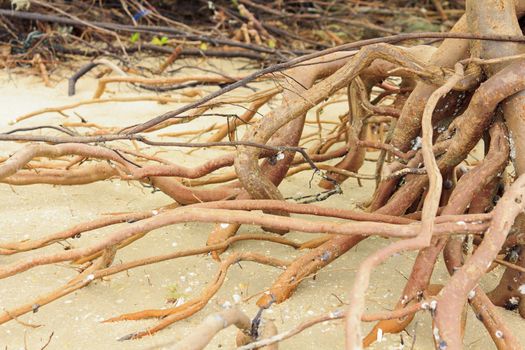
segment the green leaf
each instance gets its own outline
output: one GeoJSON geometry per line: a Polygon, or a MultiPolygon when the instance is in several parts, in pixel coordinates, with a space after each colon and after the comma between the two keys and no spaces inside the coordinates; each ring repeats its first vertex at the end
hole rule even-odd
{"type": "Polygon", "coordinates": [[[276,40],[272,38],[273,39],[269,39],[268,42],[268,47],[272,49],[274,49],[276,46],[276,40]]]}
{"type": "Polygon", "coordinates": [[[165,36],[164,36],[160,38],[156,36],[151,40],[151,44],[158,46],[165,46],[163,45],[167,44],[169,39],[165,36]]]}
{"type": "Polygon", "coordinates": [[[151,40],[151,44],[158,46],[162,46],[162,44],[161,40],[157,37],[156,36],[151,40]]]}
{"type": "Polygon", "coordinates": [[[136,33],[133,33],[130,37],[130,39],[129,39],[131,43],[136,43],[140,38],[140,33],[134,32],[136,33]]]}
{"type": "Polygon", "coordinates": [[[207,50],[208,46],[207,43],[203,42],[202,41],[199,47],[200,49],[204,51],[207,50]]]}

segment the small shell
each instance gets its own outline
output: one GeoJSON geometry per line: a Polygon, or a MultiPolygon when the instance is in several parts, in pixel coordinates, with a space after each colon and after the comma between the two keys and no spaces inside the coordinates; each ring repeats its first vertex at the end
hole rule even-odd
{"type": "Polygon", "coordinates": [[[475,297],[476,293],[474,289],[472,290],[468,293],[468,299],[470,300],[475,297]]]}
{"type": "Polygon", "coordinates": [[[380,328],[379,327],[377,331],[376,340],[377,342],[381,342],[383,339],[383,330],[380,328]]]}

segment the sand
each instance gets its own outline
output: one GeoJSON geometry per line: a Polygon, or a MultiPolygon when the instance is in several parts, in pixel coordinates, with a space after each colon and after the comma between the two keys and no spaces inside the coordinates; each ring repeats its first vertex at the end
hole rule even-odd
{"type": "MultiPolygon", "coordinates": [[[[236,305],[251,316],[257,312],[256,297],[245,299],[267,289],[282,271],[275,268],[248,263],[232,266],[220,291],[201,312],[154,335],[140,340],[119,342],[117,338],[155,324],[155,320],[100,323],[104,319],[144,309],[170,307],[166,300],[172,293],[190,300],[214,277],[217,265],[209,256],[199,255],[142,267],[91,284],[87,287],[40,308],[37,313],[20,316],[20,321],[41,326],[33,329],[13,320],[0,326],[0,349],[41,349],[53,333],[48,349],[161,349],[188,334],[207,315],[220,310],[226,305],[236,305]]],[[[0,243],[40,237],[113,212],[150,210],[171,203],[170,197],[158,192],[154,193],[138,184],[113,180],[80,186],[35,185],[14,187],[0,183],[0,243]]],[[[264,316],[274,319],[279,331],[285,331],[307,318],[338,308],[346,300],[357,266],[368,254],[388,244],[388,240],[371,237],[319,272],[316,277],[305,280],[291,299],[268,310],[264,316]]],[[[0,131],[10,130],[9,120],[40,108],[58,106],[90,98],[97,83],[92,74],[80,81],[74,97],[67,97],[67,70],[52,72],[53,88],[46,88],[38,76],[25,73],[0,71],[0,131]]],[[[177,224],[153,231],[130,246],[118,252],[115,263],[204,245],[212,224],[177,224]]],[[[0,281],[0,311],[13,308],[59,286],[77,274],[68,264],[57,264],[33,269],[0,281]]],[[[374,271],[367,297],[367,313],[391,309],[400,294],[415,258],[414,253],[396,255],[374,271]]],[[[77,121],[76,113],[90,121],[113,126],[123,126],[144,121],[175,108],[176,104],[161,105],[153,102],[117,103],[87,106],[67,111],[69,121],[77,121]]],[[[343,349],[343,322],[337,321],[315,326],[281,344],[281,349],[343,349]]],[[[371,349],[398,349],[411,347],[417,333],[414,349],[432,349],[431,319],[429,314],[421,312],[402,335],[386,335],[381,343],[376,343],[371,349]]],[[[364,187],[359,187],[354,179],[344,183],[342,195],[332,197],[322,204],[335,207],[353,208],[370,197],[373,191],[373,181],[363,181],[364,187]]],[[[230,251],[252,251],[285,259],[293,259],[305,252],[267,242],[243,242],[235,245],[230,251]]],[[[466,349],[489,349],[495,347],[481,324],[469,310],[465,345],[466,349]]],[[[304,172],[284,181],[280,188],[286,197],[315,192],[317,188],[307,188],[312,172],[304,172]]],[[[160,155],[185,165],[195,165],[223,151],[198,151],[188,155],[185,150],[172,150],[160,155]]],[[[217,335],[207,349],[234,349],[234,329],[230,328],[217,335]]],[[[16,124],[21,127],[48,124],[60,124],[65,118],[53,112],[16,124]]],[[[74,247],[85,246],[120,227],[113,227],[84,234],[81,239],[67,241],[74,247]]],[[[24,257],[64,250],[64,245],[55,244],[41,251],[0,257],[0,264],[10,263],[24,257]]],[[[514,333],[525,335],[522,319],[516,313],[499,309],[514,333]]],[[[150,95],[153,93],[129,88],[123,84],[110,86],[108,96],[150,95]]],[[[227,72],[237,72],[246,62],[210,61],[227,72]]],[[[201,119],[186,125],[171,127],[170,131],[188,129],[198,129],[218,119],[201,119]]],[[[487,290],[495,285],[503,269],[499,268],[484,279],[482,285],[487,290]]],[[[433,277],[433,283],[445,283],[448,276],[441,261],[433,277]]],[[[23,146],[15,143],[1,143],[0,156],[6,156],[23,146]]],[[[286,237],[300,241],[311,239],[316,235],[292,232],[286,237]]],[[[260,228],[243,226],[240,233],[261,232],[260,228]]],[[[374,164],[368,161],[361,173],[372,173],[374,164]]],[[[204,65],[202,61],[188,60],[180,63],[204,65]]],[[[73,67],[78,67],[82,62],[72,62],[73,67]]],[[[366,331],[373,325],[363,324],[366,331]]],[[[159,64],[154,59],[149,64],[159,64]]]]}

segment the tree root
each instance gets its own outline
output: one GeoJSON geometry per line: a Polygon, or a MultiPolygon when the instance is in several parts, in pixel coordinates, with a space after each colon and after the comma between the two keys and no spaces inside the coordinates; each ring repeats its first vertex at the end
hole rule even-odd
{"type": "MultiPolygon", "coordinates": [[[[448,35],[433,36],[447,39],[436,49],[425,46],[403,48],[381,43],[395,38],[367,41],[341,46],[352,51],[333,49],[302,57],[244,76],[204,75],[150,78],[129,76],[99,78],[95,98],[20,116],[16,123],[51,111],[64,115],[66,110],[95,103],[151,101],[186,104],[179,109],[123,129],[88,122],[24,127],[0,134],[0,141],[32,142],[0,161],[0,182],[13,185],[45,184],[78,185],[111,179],[136,182],[167,194],[176,204],[152,210],[106,216],[40,238],[0,243],[1,256],[33,251],[0,267],[0,278],[10,277],[38,266],[64,262],[80,264],[81,273],[65,285],[0,315],[0,323],[5,323],[90,284],[94,280],[133,268],[180,257],[208,253],[218,262],[218,271],[199,296],[173,308],[145,310],[110,318],[106,322],[160,318],[151,327],[122,337],[121,341],[151,335],[202,310],[221,287],[231,266],[240,261],[251,261],[285,269],[256,303],[261,310],[252,322],[240,310],[224,310],[208,318],[174,348],[201,349],[222,329],[233,324],[240,328],[239,349],[276,348],[278,343],[317,323],[345,318],[346,350],[367,347],[384,333],[401,332],[421,310],[431,311],[435,348],[462,349],[468,302],[499,349],[520,349],[518,337],[506,326],[494,305],[517,310],[525,318],[525,243],[522,236],[524,217],[525,124],[522,119],[525,62],[519,18],[525,13],[525,1],[467,0],[467,11],[448,35]],[[318,271],[373,234],[393,241],[362,259],[350,291],[350,307],[311,319],[281,334],[269,321],[260,330],[261,311],[289,299],[303,280],[318,271]],[[215,224],[205,246],[111,265],[116,253],[155,229],[189,221],[215,224]],[[367,288],[375,268],[394,255],[412,249],[418,253],[405,287],[393,311],[377,315],[364,315],[367,288]],[[203,83],[230,84],[198,100],[192,92],[179,97],[147,96],[100,99],[108,83],[126,82],[160,90],[170,84],[203,83]],[[364,211],[292,202],[320,202],[348,188],[340,185],[347,177],[376,180],[376,189],[364,211]],[[312,249],[293,261],[251,252],[223,253],[237,240],[264,240],[298,249],[312,249]],[[235,151],[188,166],[160,155],[171,147],[213,147],[236,147],[235,151]],[[287,177],[307,169],[320,176],[321,193],[283,195],[282,184],[287,177]],[[112,232],[85,246],[46,254],[41,248],[120,223],[112,232]],[[290,231],[322,234],[302,243],[271,234],[236,234],[242,224],[256,226],[282,235],[290,231]],[[497,287],[486,295],[478,283],[497,262],[507,267],[497,287]],[[225,116],[226,121],[174,133],[165,128],[210,116],[225,116]],[[429,283],[442,251],[451,277],[441,287],[429,283]],[[220,96],[237,88],[248,87],[256,79],[274,83],[275,87],[237,96],[220,96]],[[361,334],[361,321],[381,320],[365,338],[361,334]],[[364,163],[377,160],[374,175],[360,172],[364,163]],[[484,156],[472,162],[474,148],[483,141],[485,148],[484,156]],[[247,108],[242,114],[222,113],[230,104],[247,108]],[[279,93],[283,93],[280,106],[262,114],[279,93]],[[158,136],[192,138],[186,142],[156,140],[158,136]],[[507,172],[510,154],[516,179],[507,172]],[[348,103],[341,112],[333,113],[330,108],[348,103]],[[379,157],[372,158],[366,153],[380,149],[379,157]],[[191,142],[197,138],[206,138],[206,142],[191,142]]],[[[242,1],[241,14],[249,23],[238,32],[247,40],[271,39],[273,33],[265,27],[251,7],[267,12],[272,7],[242,1]]],[[[175,58],[184,50],[180,47],[171,55],[175,58]]],[[[446,15],[435,0],[440,16],[446,15]]]]}
{"type": "Polygon", "coordinates": [[[176,350],[199,350],[204,349],[214,335],[216,335],[219,331],[232,325],[235,325],[241,332],[248,332],[251,327],[251,321],[248,316],[238,309],[229,309],[207,316],[205,320],[197,327],[193,330],[192,334],[175,344],[171,349],[176,350]]]}
{"type": "Polygon", "coordinates": [[[204,308],[210,299],[217,291],[224,281],[228,268],[233,264],[243,261],[252,261],[280,268],[287,266],[288,262],[281,260],[260,255],[253,253],[234,253],[221,262],[218,273],[215,278],[205,289],[200,297],[189,301],[175,308],[155,310],[147,310],[135,313],[127,314],[109,319],[103,322],[111,322],[127,320],[136,320],[148,318],[163,318],[155,326],[151,327],[146,330],[124,336],[120,340],[136,339],[153,334],[167,327],[173,323],[186,318],[204,308]]]}

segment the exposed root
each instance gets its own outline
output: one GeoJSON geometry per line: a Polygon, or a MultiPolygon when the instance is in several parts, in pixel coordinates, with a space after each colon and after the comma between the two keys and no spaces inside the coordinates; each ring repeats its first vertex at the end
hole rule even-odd
{"type": "Polygon", "coordinates": [[[203,308],[222,285],[226,276],[227,271],[230,266],[241,261],[252,261],[280,268],[287,266],[289,262],[273,258],[265,257],[261,255],[253,253],[234,253],[221,262],[218,273],[210,284],[205,289],[200,297],[188,301],[177,307],[168,309],[152,310],[147,310],[135,313],[127,314],[112,318],[104,322],[111,322],[127,320],[136,320],[148,318],[157,318],[162,317],[162,319],[154,326],[142,331],[123,336],[120,340],[136,339],[151,335],[167,327],[175,322],[189,317],[203,308]]]}
{"type": "Polygon", "coordinates": [[[193,330],[191,335],[180,341],[171,348],[174,350],[199,350],[204,349],[211,339],[214,336],[221,330],[230,326],[231,325],[235,325],[240,331],[249,332],[251,325],[251,321],[248,316],[238,309],[228,309],[223,311],[207,316],[205,320],[197,327],[193,330]]]}
{"type": "MultiPolygon", "coordinates": [[[[261,310],[252,321],[238,309],[224,310],[207,318],[188,336],[175,345],[174,349],[203,349],[219,331],[233,324],[241,330],[237,340],[240,349],[277,349],[277,343],[321,322],[345,318],[346,350],[366,348],[384,333],[402,332],[422,309],[431,312],[435,348],[462,349],[466,321],[466,304],[470,304],[483,323],[498,349],[520,349],[519,339],[504,322],[495,306],[517,311],[525,318],[525,249],[524,230],[525,146],[523,112],[525,101],[525,64],[522,31],[519,20],[525,12],[525,1],[467,0],[466,13],[448,34],[421,35],[445,39],[438,49],[425,45],[406,48],[383,43],[418,35],[405,35],[359,42],[298,58],[246,75],[227,76],[219,73],[149,77],[128,66],[125,71],[111,62],[97,60],[85,66],[72,77],[72,88],[77,79],[99,63],[107,66],[119,76],[99,77],[95,98],[21,115],[15,123],[47,113],[61,113],[84,105],[148,101],[185,104],[176,110],[124,129],[87,121],[22,127],[0,134],[1,142],[26,142],[24,146],[0,159],[0,182],[16,186],[35,184],[79,185],[108,180],[134,182],[167,195],[175,202],[169,206],[140,212],[104,216],[40,238],[0,243],[0,255],[15,255],[14,259],[0,266],[0,280],[34,268],[62,262],[77,264],[81,274],[59,288],[0,314],[0,323],[5,323],[82,288],[97,280],[129,269],[179,257],[210,253],[218,265],[218,271],[198,297],[171,308],[139,311],[110,318],[106,322],[158,318],[152,326],[120,338],[124,340],[147,337],[202,310],[221,287],[231,267],[240,261],[250,261],[285,269],[256,303],[261,310]],[[389,244],[362,259],[351,287],[348,308],[312,318],[280,334],[271,321],[262,318],[262,311],[291,297],[301,282],[350,250],[371,235],[390,239],[389,244]],[[116,253],[156,229],[182,223],[214,224],[205,246],[143,258],[112,265],[116,253]],[[395,254],[412,250],[418,252],[406,284],[392,312],[365,315],[366,295],[374,269],[395,254]],[[376,190],[367,200],[354,204],[365,211],[311,203],[346,194],[345,179],[375,180],[376,190]],[[311,249],[292,261],[251,252],[237,252],[235,241],[263,240],[297,249],[311,249]],[[122,82],[154,92],[171,91],[174,96],[137,96],[100,99],[109,84],[122,82]],[[282,191],[287,176],[311,170],[313,179],[303,184],[308,193],[282,191]],[[486,294],[478,284],[497,264],[506,266],[498,286],[486,294]],[[442,251],[451,277],[440,286],[429,283],[442,251]],[[175,146],[205,159],[189,166],[169,152],[175,146]],[[48,253],[44,248],[67,239],[79,239],[76,248],[48,253]],[[113,231],[85,245],[80,236],[118,224],[113,231]],[[192,123],[204,117],[225,117],[185,130],[164,130],[172,126],[192,123]],[[302,243],[281,236],[291,231],[320,234],[302,243]],[[201,98],[201,89],[179,91],[183,88],[213,84],[228,84],[201,98]],[[277,233],[235,235],[243,224],[277,233]],[[361,322],[380,320],[366,337],[361,336],[361,322]],[[236,151],[207,158],[206,146],[236,151]],[[320,176],[322,192],[311,193],[314,176],[320,176]],[[375,161],[375,171],[361,171],[366,161],[375,161]],[[255,92],[224,95],[242,86],[255,92]],[[483,157],[473,152],[483,142],[483,157]],[[241,113],[231,113],[231,106],[245,108],[241,113]],[[331,108],[344,106],[337,114],[331,108]],[[264,82],[264,89],[252,83],[264,82]]],[[[260,11],[279,17],[300,15],[252,1],[239,1],[239,14],[245,21],[234,35],[245,43],[239,47],[267,54],[283,53],[263,46],[276,40],[276,32],[260,20],[260,11]]],[[[156,71],[163,72],[186,51],[179,41],[156,71]]],[[[51,81],[44,57],[35,55],[32,62],[48,85],[51,81]]],[[[120,37],[102,24],[83,23],[95,31],[120,37]]],[[[441,19],[450,18],[440,1],[432,1],[441,19]]],[[[214,14],[224,26],[229,15],[221,10],[214,14]]],[[[54,6],[38,0],[36,5],[55,10],[54,6]]],[[[70,14],[70,22],[78,26],[78,18],[70,14]]]]}

